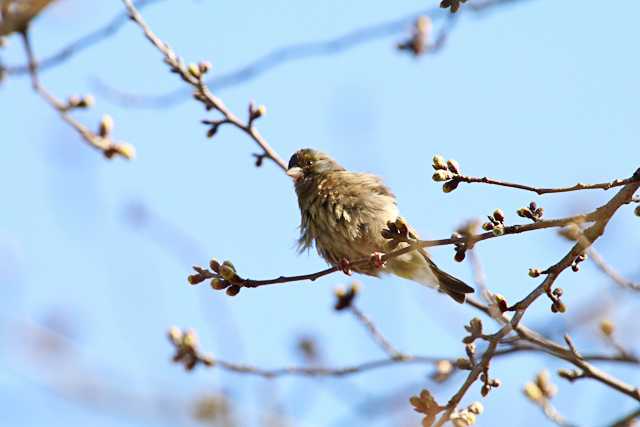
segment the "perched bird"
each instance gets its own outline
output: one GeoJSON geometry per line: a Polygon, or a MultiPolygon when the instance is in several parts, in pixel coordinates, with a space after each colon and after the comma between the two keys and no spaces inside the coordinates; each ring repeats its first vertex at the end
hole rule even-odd
{"type": "MultiPolygon", "coordinates": [[[[393,241],[383,236],[383,230],[388,228],[387,222],[395,222],[399,217],[395,196],[384,184],[380,178],[371,174],[348,171],[325,153],[306,148],[299,150],[290,157],[287,173],[294,181],[301,215],[299,246],[301,251],[310,248],[314,243],[319,254],[332,266],[341,266],[347,260],[354,260],[408,246],[405,241],[394,246],[393,241]]],[[[393,274],[440,290],[461,304],[465,301],[465,294],[475,292],[472,288],[460,280],[439,269],[423,248],[388,260],[384,265],[377,266],[374,262],[364,266],[352,266],[353,271],[372,276],[379,276],[381,272],[393,274]]],[[[418,238],[417,233],[409,227],[410,237],[418,238]]]]}

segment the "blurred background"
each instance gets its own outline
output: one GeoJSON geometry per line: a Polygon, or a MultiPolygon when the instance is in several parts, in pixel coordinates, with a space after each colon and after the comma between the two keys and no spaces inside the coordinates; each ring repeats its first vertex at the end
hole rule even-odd
{"type": "MultiPolygon", "coordinates": [[[[267,368],[316,363],[338,368],[385,357],[352,315],[333,311],[335,285],[363,282],[357,305],[400,350],[413,355],[463,357],[463,326],[478,313],[431,291],[394,277],[379,279],[330,275],[317,281],[243,291],[233,299],[204,285],[190,288],[186,280],[193,264],[206,265],[211,257],[232,260],[240,273],[253,278],[309,273],[326,267],[315,253],[296,254],[299,215],[294,191],[287,177],[270,162],[256,169],[250,154],[258,150],[244,133],[225,126],[209,141],[199,120],[214,117],[192,101],[188,90],[154,105],[125,105],[115,92],[147,96],[185,90],[134,25],[127,23],[118,32],[41,74],[44,85],[61,98],[91,92],[98,102],[91,110],[73,114],[86,124],[97,123],[107,111],[115,120],[114,136],[136,145],[137,159],[108,161],[89,147],[32,91],[26,75],[10,75],[0,85],[0,201],[0,424],[10,426],[139,426],[162,425],[287,426],[411,426],[421,422],[407,400],[425,387],[444,403],[466,378],[462,372],[440,384],[432,380],[432,365],[399,365],[343,378],[283,378],[268,380],[203,367],[189,373],[171,362],[172,348],[165,335],[171,325],[198,330],[202,350],[222,359],[267,368]]],[[[464,173],[542,186],[558,186],[628,177],[639,165],[640,95],[638,1],[601,2],[528,0],[509,2],[477,12],[465,5],[441,49],[416,57],[395,47],[410,36],[414,18],[437,8],[438,1],[407,0],[399,2],[191,1],[161,0],[141,10],[153,30],[189,62],[210,60],[212,77],[231,72],[282,46],[335,39],[354,30],[391,21],[396,26],[354,46],[285,62],[261,74],[215,91],[242,118],[251,99],[268,107],[268,114],[257,122],[260,131],[285,160],[301,146],[330,152],[344,167],[381,175],[398,197],[401,210],[424,238],[444,238],[470,218],[483,218],[499,207],[507,213],[507,223],[525,222],[514,211],[535,199],[549,218],[589,211],[605,202],[613,193],[596,191],[534,197],[518,190],[468,184],[447,195],[431,179],[431,158],[436,152],[459,161],[464,173]]],[[[570,329],[580,350],[609,351],[597,328],[603,318],[611,319],[628,349],[638,349],[638,295],[622,290],[589,262],[577,274],[566,272],[557,282],[565,291],[566,315],[553,315],[543,297],[526,313],[525,322],[557,338],[570,329]]],[[[491,289],[516,302],[539,282],[527,277],[528,267],[546,268],[561,258],[572,244],[550,230],[485,241],[476,247],[491,289]]],[[[477,425],[549,425],[543,413],[521,394],[522,386],[546,366],[552,373],[568,364],[538,354],[522,354],[494,359],[490,369],[504,384],[483,400],[485,409],[477,425]]],[[[39,16],[30,30],[37,58],[44,58],[124,12],[120,1],[59,0],[39,16]]],[[[554,378],[560,389],[554,403],[563,416],[580,426],[603,426],[638,407],[636,402],[590,380],[572,384],[554,378]]],[[[639,280],[640,223],[628,206],[620,210],[595,248],[626,278],[639,280]]],[[[430,251],[442,268],[473,284],[469,263],[455,263],[450,246],[430,251]]],[[[0,53],[3,65],[25,63],[20,38],[12,36],[0,53]]],[[[602,365],[632,384],[640,384],[638,365],[602,365]]],[[[433,14],[434,36],[448,23],[444,11],[433,14]]],[[[480,400],[480,384],[475,384],[463,403],[480,400]]]]}

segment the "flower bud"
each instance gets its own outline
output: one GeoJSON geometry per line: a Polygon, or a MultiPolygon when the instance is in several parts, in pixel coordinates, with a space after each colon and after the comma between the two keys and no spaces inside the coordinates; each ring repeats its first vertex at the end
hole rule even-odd
{"type": "Polygon", "coordinates": [[[612,336],[615,330],[615,326],[613,322],[607,319],[603,319],[600,323],[599,327],[602,334],[608,337],[612,336]]]}
{"type": "Polygon", "coordinates": [[[219,278],[216,277],[211,279],[210,285],[212,289],[217,290],[221,290],[226,288],[230,285],[229,282],[227,282],[219,278]]]}
{"type": "Polygon", "coordinates": [[[433,157],[432,165],[434,169],[439,170],[447,170],[447,164],[443,156],[438,154],[433,157]]]}
{"type": "Polygon", "coordinates": [[[108,115],[104,115],[100,123],[99,128],[99,135],[104,138],[105,138],[112,132],[114,125],[114,123],[112,117],[108,115]]]}
{"type": "Polygon", "coordinates": [[[167,336],[168,334],[168,337],[172,343],[177,344],[181,342],[182,340],[182,335],[183,335],[179,328],[175,326],[171,326],[168,331],[167,336]]]}
{"type": "Polygon", "coordinates": [[[538,386],[534,383],[532,382],[528,382],[530,383],[525,384],[523,391],[524,395],[528,398],[534,402],[540,402],[543,396],[542,392],[538,386]]]}
{"type": "Polygon", "coordinates": [[[476,415],[481,415],[484,410],[484,409],[483,405],[479,402],[475,401],[477,402],[474,402],[467,408],[469,412],[470,412],[476,415]]]}
{"type": "Polygon", "coordinates": [[[496,209],[493,214],[493,218],[497,221],[501,223],[503,223],[505,219],[504,212],[500,209],[496,209]]]}
{"type": "Polygon", "coordinates": [[[459,184],[459,180],[450,180],[444,183],[442,188],[444,193],[449,193],[453,191],[457,188],[459,184]]]}
{"type": "Polygon", "coordinates": [[[219,272],[223,279],[229,281],[233,279],[235,277],[236,273],[233,267],[233,266],[228,265],[225,260],[225,262],[220,266],[220,270],[219,272]]]}
{"type": "Polygon", "coordinates": [[[189,63],[188,70],[189,74],[197,79],[199,79],[200,78],[202,74],[201,73],[200,68],[197,64],[193,63],[191,63],[190,65],[189,63]]]}
{"type": "Polygon", "coordinates": [[[231,285],[233,286],[229,286],[226,290],[226,294],[229,296],[236,296],[240,291],[240,287],[236,285],[231,285]]]}
{"type": "Polygon", "coordinates": [[[433,175],[432,177],[433,181],[440,182],[446,181],[452,178],[451,174],[447,171],[442,169],[438,169],[433,175]]]}
{"type": "Polygon", "coordinates": [[[639,217],[640,217],[640,205],[638,205],[634,210],[634,214],[639,217]]]}
{"type": "Polygon", "coordinates": [[[199,274],[192,274],[194,275],[189,275],[188,278],[187,278],[190,285],[196,285],[204,281],[206,279],[199,274]]]}
{"type": "Polygon", "coordinates": [[[215,272],[218,273],[219,273],[220,265],[220,263],[214,258],[212,258],[209,263],[210,269],[215,272]]]}
{"type": "Polygon", "coordinates": [[[542,271],[536,268],[530,268],[528,271],[528,275],[533,278],[536,278],[540,276],[542,271]]]}
{"type": "Polygon", "coordinates": [[[447,161],[447,166],[449,170],[450,171],[454,174],[459,175],[461,170],[459,164],[456,160],[451,159],[447,161]]]}
{"type": "Polygon", "coordinates": [[[198,338],[195,331],[191,329],[182,335],[182,345],[185,347],[189,348],[194,349],[197,347],[198,343],[198,338]]]}
{"type": "Polygon", "coordinates": [[[209,62],[207,61],[203,61],[198,64],[199,70],[202,73],[200,74],[205,74],[211,70],[212,66],[213,65],[209,62]]]}

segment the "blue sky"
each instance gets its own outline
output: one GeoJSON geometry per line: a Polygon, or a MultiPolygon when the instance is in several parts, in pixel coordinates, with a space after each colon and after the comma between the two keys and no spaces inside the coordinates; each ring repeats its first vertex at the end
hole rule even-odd
{"type": "MultiPolygon", "coordinates": [[[[0,408],[10,425],[175,425],[173,418],[143,415],[119,405],[80,404],[55,388],[61,378],[95,376],[114,389],[133,394],[143,409],[159,397],[184,402],[204,391],[228,393],[244,425],[260,425],[266,408],[284,411],[295,426],[358,425],[366,419],[359,407],[363,400],[408,388],[397,412],[375,417],[372,425],[394,425],[420,417],[409,414],[408,397],[425,386],[444,403],[464,379],[458,375],[443,386],[428,381],[429,366],[401,366],[341,380],[284,379],[271,383],[214,370],[199,370],[189,375],[169,361],[171,350],[164,333],[170,325],[197,328],[204,348],[220,358],[267,367],[299,364],[294,341],[303,334],[317,337],[328,364],[341,366],[384,356],[352,318],[332,311],[333,286],[352,280],[336,274],[312,283],[244,291],[233,300],[204,286],[191,288],[185,283],[191,264],[205,264],[211,256],[232,260],[242,274],[257,278],[316,271],[326,264],[314,253],[296,255],[295,246],[299,216],[293,188],[285,175],[271,164],[254,169],[250,153],[257,151],[245,134],[225,127],[210,141],[198,121],[209,116],[193,101],[167,109],[136,109],[120,106],[95,88],[97,79],[123,91],[152,95],[181,87],[137,28],[129,24],[117,34],[42,75],[43,83],[60,97],[92,91],[98,100],[93,110],[76,114],[85,124],[97,123],[104,111],[114,116],[116,136],[135,145],[139,156],[132,162],[103,160],[32,93],[27,78],[10,76],[0,87],[0,133],[5,150],[0,159],[0,272],[3,345],[0,352],[0,408]],[[70,336],[81,361],[33,359],[22,333],[30,325],[47,325],[70,336]],[[132,205],[147,212],[146,221],[135,226],[129,219],[132,205]]],[[[639,3],[629,0],[611,6],[596,2],[528,0],[479,15],[464,14],[440,54],[414,59],[392,48],[405,34],[380,39],[340,54],[292,62],[218,93],[233,111],[243,115],[250,99],[267,106],[268,114],[258,122],[261,132],[284,158],[302,146],[326,150],[348,168],[380,174],[397,195],[402,213],[425,238],[447,237],[461,222],[503,208],[509,222],[520,222],[514,211],[535,199],[551,218],[597,207],[611,195],[601,191],[539,197],[509,189],[467,185],[446,196],[431,179],[431,158],[436,152],[459,161],[465,173],[545,186],[604,181],[629,175],[639,166],[638,63],[637,48],[639,3]]],[[[331,38],[357,28],[437,6],[436,1],[370,2],[228,2],[164,0],[142,11],[152,28],[188,61],[210,60],[213,74],[228,72],[275,48],[286,44],[331,38]]],[[[404,352],[428,355],[461,356],[463,327],[477,313],[402,279],[356,277],[365,284],[358,304],[404,352]]],[[[537,283],[526,276],[527,268],[553,265],[569,248],[552,230],[486,241],[477,247],[491,288],[515,302],[537,283]]],[[[479,425],[495,425],[506,416],[515,425],[540,425],[545,418],[521,396],[520,387],[544,366],[554,371],[562,363],[524,355],[494,361],[491,371],[505,384],[486,399],[479,425]]],[[[105,22],[122,10],[121,2],[62,0],[39,18],[32,31],[36,54],[43,57],[105,22]]],[[[634,408],[634,402],[589,381],[569,384],[559,380],[558,409],[580,425],[600,425],[634,408]]],[[[614,299],[621,332],[635,345],[634,325],[623,322],[633,311],[635,295],[613,292],[608,280],[587,263],[580,274],[566,273],[559,280],[571,313],[583,301],[614,299]]],[[[638,278],[639,223],[628,207],[617,214],[597,247],[623,275],[638,278]]],[[[526,316],[525,322],[563,332],[563,316],[552,315],[542,298],[526,316]]],[[[430,251],[441,267],[472,283],[469,265],[454,263],[450,247],[430,251]]],[[[579,347],[608,350],[594,335],[595,324],[586,324],[575,335],[579,347]]],[[[19,40],[13,37],[0,56],[7,65],[24,61],[19,40]]],[[[634,384],[640,382],[636,369],[605,366],[634,384]]],[[[479,399],[479,386],[474,386],[464,403],[479,399]]]]}

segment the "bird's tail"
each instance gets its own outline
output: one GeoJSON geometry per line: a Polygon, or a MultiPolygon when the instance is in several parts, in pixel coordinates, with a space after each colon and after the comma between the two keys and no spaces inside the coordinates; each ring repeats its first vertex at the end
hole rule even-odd
{"type": "Polygon", "coordinates": [[[433,275],[437,279],[438,285],[440,290],[448,295],[457,302],[463,304],[465,301],[467,293],[473,293],[474,289],[459,279],[439,269],[436,264],[432,261],[426,253],[421,252],[429,267],[433,275]]]}

